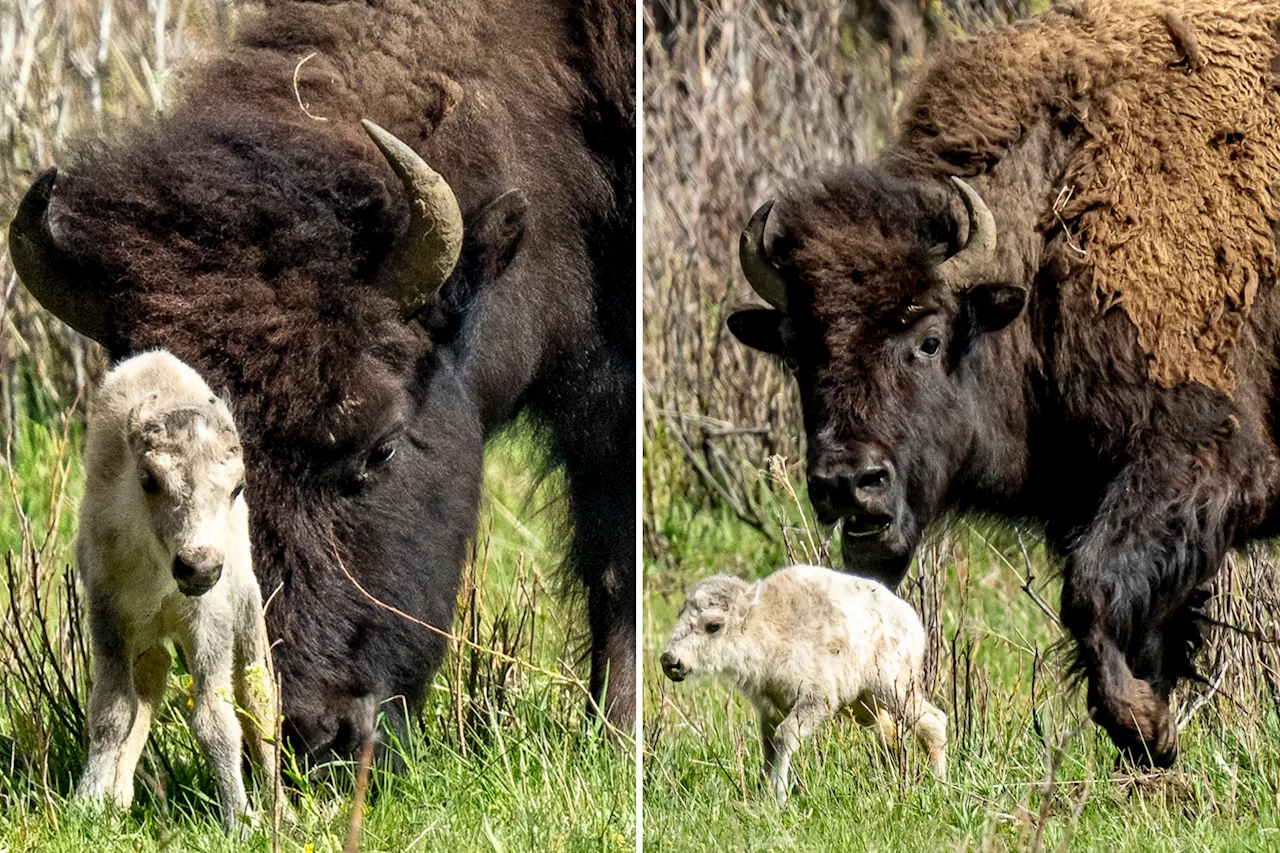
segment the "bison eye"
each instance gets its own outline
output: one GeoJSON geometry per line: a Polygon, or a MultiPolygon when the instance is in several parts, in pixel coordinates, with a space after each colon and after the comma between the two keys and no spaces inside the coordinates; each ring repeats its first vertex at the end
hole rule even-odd
{"type": "Polygon", "coordinates": [[[147,471],[142,474],[140,482],[142,490],[148,494],[157,494],[160,490],[160,484],[154,473],[147,471]]]}
{"type": "Polygon", "coordinates": [[[384,465],[393,458],[396,452],[396,446],[392,443],[388,442],[374,448],[370,453],[366,461],[366,468],[376,468],[384,465]]]}
{"type": "Polygon", "coordinates": [[[717,622],[709,622],[705,629],[707,634],[714,634],[720,631],[723,623],[717,622]]]}
{"type": "Polygon", "coordinates": [[[930,357],[937,354],[941,347],[941,340],[937,337],[929,337],[921,344],[920,349],[923,354],[930,357]]]}
{"type": "Polygon", "coordinates": [[[233,504],[242,494],[245,484],[241,483],[234,488],[231,494],[230,500],[233,504]]]}

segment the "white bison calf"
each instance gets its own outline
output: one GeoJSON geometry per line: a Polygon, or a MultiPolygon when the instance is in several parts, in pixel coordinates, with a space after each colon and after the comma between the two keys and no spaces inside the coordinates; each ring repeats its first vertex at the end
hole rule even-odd
{"type": "Polygon", "coordinates": [[[190,725],[216,775],[225,826],[230,830],[249,809],[241,773],[242,728],[252,756],[271,782],[274,766],[263,727],[272,728],[275,716],[268,647],[260,596],[251,563],[241,447],[229,409],[192,369],[164,351],[147,352],[122,362],[105,377],[87,433],[87,483],[77,544],[79,573],[86,592],[95,674],[88,715],[89,756],[77,796],[127,806],[132,802],[134,770],[148,735],[153,712],[163,696],[171,659],[164,641],[174,641],[192,675],[195,695],[190,725]],[[232,701],[247,712],[242,725],[232,701]]]}
{"type": "Polygon", "coordinates": [[[667,677],[679,682],[692,675],[725,675],[732,679],[759,711],[766,773],[777,801],[786,802],[790,757],[801,741],[842,708],[851,711],[860,724],[871,725],[883,711],[907,725],[927,752],[930,769],[940,777],[945,775],[946,716],[924,698],[920,677],[926,637],[921,622],[912,607],[877,582],[814,566],[801,565],[783,569],[753,584],[722,574],[697,583],[681,610],[671,639],[660,660],[667,677]]]}

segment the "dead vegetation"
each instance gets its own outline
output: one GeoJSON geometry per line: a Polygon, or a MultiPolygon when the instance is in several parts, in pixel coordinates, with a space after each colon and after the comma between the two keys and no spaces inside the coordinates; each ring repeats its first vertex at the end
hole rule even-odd
{"type": "MultiPolygon", "coordinates": [[[[803,479],[800,414],[793,384],[774,360],[740,346],[723,326],[730,309],[757,301],[736,266],[737,237],[749,213],[787,181],[841,163],[870,160],[883,146],[911,75],[946,39],[1047,8],[1048,3],[801,0],[655,0],[646,6],[644,57],[644,442],[643,532],[646,555],[662,566],[677,562],[662,530],[670,504],[686,501],[697,511],[720,505],[782,544],[789,560],[829,561],[832,542],[807,517],[807,504],[794,495],[803,479]]],[[[1211,590],[1209,618],[1232,627],[1215,630],[1200,664],[1206,683],[1181,690],[1179,710],[1184,716],[1213,715],[1234,726],[1280,710],[1280,578],[1267,548],[1257,547],[1233,556],[1211,590]]],[[[963,629],[942,636],[942,593],[947,571],[963,573],[975,549],[991,549],[1022,582],[1023,593],[1052,622],[1057,594],[1053,563],[1029,532],[999,545],[961,521],[926,543],[903,589],[934,639],[926,661],[926,687],[949,690],[957,741],[981,743],[989,681],[973,663],[979,642],[963,629]]],[[[1034,671],[1026,674],[1042,690],[1059,682],[1058,660],[1036,648],[1034,671]]]]}

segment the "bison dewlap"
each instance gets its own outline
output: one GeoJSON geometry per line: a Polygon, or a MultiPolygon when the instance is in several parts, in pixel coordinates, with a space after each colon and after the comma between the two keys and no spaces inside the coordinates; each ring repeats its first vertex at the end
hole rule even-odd
{"type": "Polygon", "coordinates": [[[87,603],[94,671],[88,714],[89,756],[76,796],[128,807],[133,799],[133,773],[149,733],[152,714],[163,698],[170,662],[166,641],[176,643],[194,680],[191,728],[211,765],[218,785],[224,824],[230,831],[249,810],[241,770],[242,734],[271,791],[275,768],[267,738],[276,720],[271,664],[260,595],[251,564],[241,445],[230,411],[195,371],[165,351],[152,351],[125,360],[106,376],[89,424],[86,450],[87,482],[77,543],[77,563],[87,603]]]}
{"type": "Polygon", "coordinates": [[[787,801],[789,760],[801,741],[840,710],[848,710],[863,725],[877,724],[891,735],[894,719],[909,728],[927,753],[930,769],[939,777],[945,776],[946,715],[926,700],[920,678],[926,638],[921,621],[911,606],[877,582],[816,566],[796,565],[753,583],[722,574],[700,581],[689,594],[660,662],[667,676],[677,682],[694,675],[725,675],[751,700],[759,713],[765,769],[773,793],[780,803],[787,801]]]}

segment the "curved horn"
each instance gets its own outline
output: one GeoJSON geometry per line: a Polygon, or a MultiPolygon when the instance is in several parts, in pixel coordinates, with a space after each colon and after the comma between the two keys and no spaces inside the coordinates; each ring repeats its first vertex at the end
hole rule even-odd
{"type": "Polygon", "coordinates": [[[104,294],[91,290],[78,274],[78,264],[58,246],[49,221],[49,209],[57,176],[57,168],[50,168],[40,175],[25,194],[9,227],[8,244],[13,266],[25,287],[43,307],[81,334],[102,343],[106,342],[108,335],[109,306],[104,294]]]}
{"type": "Polygon", "coordinates": [[[428,303],[453,272],[462,249],[463,223],[457,199],[446,181],[404,142],[371,121],[365,120],[361,124],[405,187],[410,205],[410,222],[406,233],[397,240],[379,268],[376,285],[399,303],[402,318],[407,320],[428,303]]]}
{"type": "Polygon", "coordinates": [[[976,191],[967,183],[958,177],[951,178],[959,190],[969,216],[969,233],[967,243],[962,249],[939,265],[937,271],[940,278],[953,290],[960,290],[978,283],[977,279],[989,267],[995,256],[996,248],[996,227],[993,215],[976,191]]]}
{"type": "Polygon", "coordinates": [[[739,245],[739,261],[745,276],[755,292],[768,303],[785,312],[787,305],[786,281],[768,259],[764,244],[764,232],[768,216],[774,204],[774,200],[770,200],[755,211],[741,235],[739,245]]]}

